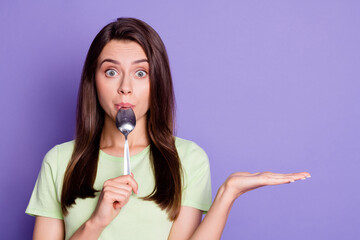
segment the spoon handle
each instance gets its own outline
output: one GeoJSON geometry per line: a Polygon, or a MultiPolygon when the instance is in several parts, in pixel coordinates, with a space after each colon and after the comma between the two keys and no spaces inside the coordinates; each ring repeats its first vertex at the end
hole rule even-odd
{"type": "Polygon", "coordinates": [[[127,138],[127,136],[125,136],[125,140],[124,155],[124,175],[129,175],[131,174],[130,165],[130,159],[129,148],[127,138]]]}

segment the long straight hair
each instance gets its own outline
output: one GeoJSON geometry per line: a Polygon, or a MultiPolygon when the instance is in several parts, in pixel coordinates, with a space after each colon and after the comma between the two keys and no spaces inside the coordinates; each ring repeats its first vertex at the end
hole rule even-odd
{"type": "Polygon", "coordinates": [[[175,145],[175,140],[173,135],[174,129],[175,101],[172,81],[167,52],[161,39],[154,29],[142,21],[134,18],[118,18],[117,20],[105,26],[97,35],[90,46],[83,69],[78,96],[75,144],[73,153],[65,174],[61,198],[62,214],[67,215],[69,207],[75,203],[76,198],[83,198],[94,197],[97,191],[93,188],[97,172],[101,134],[104,123],[105,114],[98,101],[95,82],[95,74],[98,63],[98,58],[105,45],[112,40],[128,40],[136,42],[142,47],[149,61],[150,91],[150,107],[147,113],[147,131],[150,141],[150,158],[155,180],[155,185],[151,194],[142,199],[157,202],[160,208],[167,211],[170,220],[175,220],[179,213],[181,202],[182,180],[182,171],[179,157],[175,145]]]}

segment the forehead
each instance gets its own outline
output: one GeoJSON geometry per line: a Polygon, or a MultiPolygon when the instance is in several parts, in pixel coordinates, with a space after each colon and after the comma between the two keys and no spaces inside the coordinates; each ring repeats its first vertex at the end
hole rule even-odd
{"type": "Polygon", "coordinates": [[[121,61],[125,61],[127,60],[131,61],[141,59],[147,59],[146,55],[143,49],[137,42],[128,40],[112,40],[106,44],[99,56],[100,63],[102,59],[110,58],[121,61]]]}

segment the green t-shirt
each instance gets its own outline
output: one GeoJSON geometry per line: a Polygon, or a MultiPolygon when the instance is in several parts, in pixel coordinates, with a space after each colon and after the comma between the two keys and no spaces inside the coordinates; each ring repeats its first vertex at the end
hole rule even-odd
{"type": "MultiPolygon", "coordinates": [[[[150,148],[149,146],[141,152],[131,157],[131,169],[138,184],[139,193],[131,196],[129,201],[121,210],[119,214],[104,230],[99,238],[103,240],[110,239],[167,239],[173,222],[168,220],[167,212],[160,209],[157,204],[152,201],[144,201],[139,198],[149,195],[152,191],[154,187],[154,178],[149,157],[150,148]]],[[[74,141],[70,141],[56,146],[49,151],[44,158],[40,172],[28,206],[26,210],[27,214],[35,216],[42,216],[60,219],[64,219],[66,239],[70,238],[77,229],[90,217],[96,206],[99,194],[98,192],[95,198],[76,199],[75,204],[70,208],[67,216],[63,216],[60,203],[63,179],[66,168],[72,154],[74,146],[74,141]]],[[[176,138],[175,144],[181,161],[184,175],[184,182],[182,196],[182,206],[188,206],[199,209],[203,211],[208,211],[212,201],[209,162],[206,153],[197,145],[190,141],[179,138],[176,138]]],[[[97,175],[94,185],[94,189],[101,190],[104,182],[109,179],[122,175],[123,171],[123,158],[111,156],[100,150],[97,175]]]]}

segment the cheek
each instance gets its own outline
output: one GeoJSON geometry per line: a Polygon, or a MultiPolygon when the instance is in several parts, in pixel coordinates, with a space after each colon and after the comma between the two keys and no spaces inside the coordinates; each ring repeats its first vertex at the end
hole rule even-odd
{"type": "Polygon", "coordinates": [[[112,95],[112,94],[116,93],[117,89],[116,86],[116,82],[114,81],[108,81],[108,79],[101,78],[97,77],[95,83],[96,83],[96,87],[97,93],[99,97],[106,98],[106,96],[112,95]]]}
{"type": "Polygon", "coordinates": [[[96,90],[97,88],[97,93],[99,98],[105,98],[108,94],[107,95],[108,91],[108,90],[105,86],[101,85],[97,85],[96,90]]]}
{"type": "Polygon", "coordinates": [[[97,95],[99,102],[103,109],[104,109],[106,103],[108,98],[109,98],[110,94],[109,87],[101,81],[97,80],[94,82],[96,83],[96,87],[97,95]]]}
{"type": "Polygon", "coordinates": [[[144,103],[146,103],[146,104],[149,108],[150,94],[150,88],[149,83],[148,85],[144,85],[141,92],[141,98],[144,103]]]}

